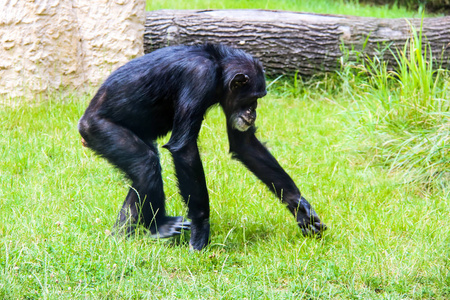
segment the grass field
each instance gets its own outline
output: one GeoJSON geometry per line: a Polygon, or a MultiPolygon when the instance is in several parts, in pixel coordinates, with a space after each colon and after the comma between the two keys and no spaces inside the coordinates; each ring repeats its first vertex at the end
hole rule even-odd
{"type": "MultiPolygon", "coordinates": [[[[365,64],[345,64],[341,71],[303,81],[283,77],[270,86],[268,95],[260,101],[258,109],[258,135],[295,181],[329,228],[321,240],[304,238],[290,214],[256,178],[240,164],[229,157],[223,112],[217,107],[209,111],[201,131],[200,146],[211,200],[212,244],[201,253],[191,253],[188,246],[189,232],[175,240],[154,240],[142,233],[130,239],[111,238],[109,233],[130,183],[116,170],[81,145],[76,125],[92,95],[54,93],[47,99],[20,103],[19,99],[5,99],[0,110],[0,299],[450,299],[450,204],[449,169],[450,79],[447,71],[430,68],[430,56],[422,51],[418,39],[413,39],[411,45],[398,55],[404,67],[394,72],[387,71],[382,63],[374,60],[365,64]],[[412,49],[412,59],[401,56],[412,49]]],[[[167,150],[160,149],[169,214],[186,214],[178,193],[170,156],[167,150]]],[[[283,5],[301,1],[280,1],[283,5]]]]}
{"type": "MultiPolygon", "coordinates": [[[[225,299],[254,298],[276,299],[304,297],[314,299],[334,298],[399,299],[446,299],[449,295],[449,238],[450,234],[448,192],[444,189],[426,189],[416,183],[405,183],[401,172],[388,173],[390,168],[371,163],[374,158],[371,151],[365,152],[357,136],[359,123],[352,118],[352,102],[327,93],[327,89],[310,87],[295,98],[291,94],[288,83],[277,85],[260,104],[258,124],[260,136],[294,179],[329,227],[322,240],[304,238],[286,209],[240,164],[228,158],[223,114],[217,107],[209,113],[201,132],[201,151],[212,202],[212,245],[202,253],[190,253],[186,244],[187,236],[178,241],[155,241],[142,234],[129,240],[113,239],[108,234],[129,185],[119,173],[80,144],[76,123],[87,104],[89,96],[60,97],[56,95],[48,101],[16,107],[2,107],[0,114],[2,133],[0,141],[0,245],[0,299],[37,298],[139,299],[144,298],[221,298],[225,299]]],[[[163,148],[162,155],[169,212],[176,215],[184,213],[168,153],[163,148]]]]}
{"type": "Polygon", "coordinates": [[[178,0],[147,0],[146,10],[169,9],[259,9],[282,10],[332,14],[354,15],[361,16],[385,18],[394,18],[419,17],[422,15],[417,11],[408,11],[403,7],[383,5],[385,6],[373,6],[362,4],[355,0],[316,0],[312,1],[288,0],[280,0],[276,1],[270,0],[213,0],[194,0],[190,1],[178,0]]]}

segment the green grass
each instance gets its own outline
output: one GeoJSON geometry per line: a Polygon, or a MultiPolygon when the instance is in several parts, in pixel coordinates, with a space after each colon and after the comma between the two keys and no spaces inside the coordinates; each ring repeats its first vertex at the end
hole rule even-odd
{"type": "Polygon", "coordinates": [[[297,0],[267,0],[263,1],[259,0],[235,0],[231,1],[227,0],[218,1],[204,0],[195,0],[191,1],[177,0],[147,0],[146,10],[169,9],[258,9],[281,10],[295,11],[316,13],[333,14],[353,15],[360,16],[384,18],[394,18],[419,17],[422,15],[417,11],[410,11],[403,7],[385,5],[381,6],[373,6],[365,4],[361,4],[357,1],[347,0],[337,0],[333,1],[327,0],[303,1],[297,0]]]}
{"type": "MultiPolygon", "coordinates": [[[[343,99],[340,87],[332,77],[296,85],[305,88],[294,97],[292,92],[293,82],[281,80],[271,87],[269,95],[260,102],[258,122],[259,135],[297,183],[329,227],[322,240],[304,238],[289,213],[264,186],[238,162],[229,160],[223,113],[217,108],[210,111],[202,128],[200,142],[212,207],[212,245],[200,253],[190,253],[187,244],[188,234],[179,240],[158,241],[141,234],[131,239],[113,239],[107,235],[130,184],[116,170],[82,146],[75,125],[89,101],[90,95],[53,95],[49,100],[1,107],[0,116],[2,132],[0,142],[0,298],[5,299],[69,299],[78,298],[101,299],[107,298],[130,299],[150,298],[293,299],[355,298],[376,299],[445,299],[449,297],[449,238],[450,234],[448,194],[445,190],[424,190],[414,184],[405,184],[398,174],[389,174],[387,167],[371,164],[372,154],[359,152],[359,140],[353,138],[356,123],[347,115],[353,103],[343,99]]],[[[184,213],[167,150],[161,149],[169,213],[178,215],[184,213]]]]}

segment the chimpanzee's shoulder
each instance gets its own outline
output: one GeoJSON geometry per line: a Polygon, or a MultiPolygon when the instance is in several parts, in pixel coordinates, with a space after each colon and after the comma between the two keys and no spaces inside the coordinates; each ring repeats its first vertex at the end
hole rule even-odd
{"type": "Polygon", "coordinates": [[[209,43],[207,44],[202,45],[202,47],[204,51],[221,60],[228,58],[234,57],[240,57],[252,60],[252,57],[244,51],[240,49],[235,48],[222,44],[213,44],[209,43]]]}
{"type": "Polygon", "coordinates": [[[253,60],[252,56],[240,49],[234,48],[223,44],[207,43],[206,44],[192,45],[179,45],[166,47],[158,49],[146,55],[150,60],[154,56],[159,56],[168,58],[172,56],[179,57],[180,55],[199,56],[207,56],[215,59],[216,60],[222,60],[228,58],[234,58],[238,57],[246,59],[253,60]]]}

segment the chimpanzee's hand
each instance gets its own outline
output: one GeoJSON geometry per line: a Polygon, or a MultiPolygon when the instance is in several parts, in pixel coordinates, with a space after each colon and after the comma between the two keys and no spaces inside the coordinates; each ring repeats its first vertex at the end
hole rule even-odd
{"type": "Polygon", "coordinates": [[[304,236],[314,236],[320,238],[323,231],[327,230],[327,226],[323,223],[322,223],[317,214],[312,207],[308,202],[308,201],[301,197],[300,201],[297,208],[296,215],[297,222],[302,231],[304,236]]]}
{"type": "Polygon", "coordinates": [[[192,250],[202,250],[209,242],[210,230],[210,226],[209,219],[192,219],[191,227],[190,248],[192,250]]]}

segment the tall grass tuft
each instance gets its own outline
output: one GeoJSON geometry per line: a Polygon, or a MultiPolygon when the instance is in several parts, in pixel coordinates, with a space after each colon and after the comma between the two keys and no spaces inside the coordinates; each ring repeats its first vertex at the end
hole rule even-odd
{"type": "MultiPolygon", "coordinates": [[[[376,142],[375,153],[381,162],[389,165],[391,171],[406,170],[406,179],[428,183],[447,184],[450,172],[450,135],[449,72],[433,64],[433,55],[429,47],[424,42],[425,38],[422,34],[422,29],[418,30],[411,25],[411,37],[402,49],[398,49],[393,53],[396,58],[397,66],[394,70],[389,70],[386,64],[377,57],[365,60],[364,64],[359,66],[357,73],[366,73],[368,76],[354,84],[350,92],[355,100],[355,106],[359,120],[368,126],[362,126],[367,133],[374,138],[376,142]]],[[[348,70],[344,77],[348,81],[348,70]]]]}

